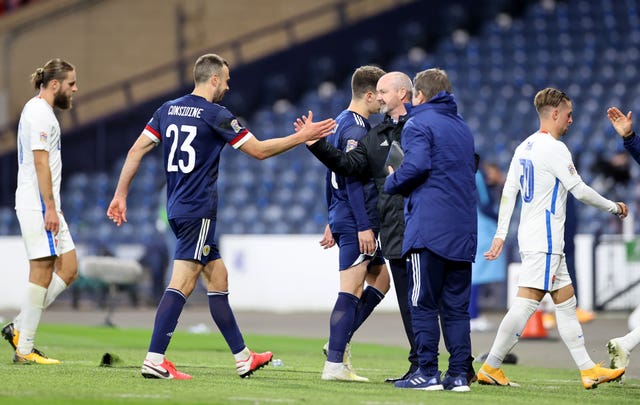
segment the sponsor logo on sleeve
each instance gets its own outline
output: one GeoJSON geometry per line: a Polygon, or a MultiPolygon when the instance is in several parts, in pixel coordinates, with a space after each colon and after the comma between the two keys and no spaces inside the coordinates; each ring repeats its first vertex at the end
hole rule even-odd
{"type": "Polygon", "coordinates": [[[41,144],[42,143],[47,143],[48,135],[46,132],[42,131],[39,135],[41,144]]]}
{"type": "Polygon", "coordinates": [[[571,163],[568,167],[568,172],[569,170],[570,175],[574,175],[576,174],[576,170],[574,165],[572,164],[571,163]]]}
{"type": "Polygon", "coordinates": [[[235,133],[239,133],[242,129],[243,128],[237,120],[238,119],[234,119],[230,121],[230,125],[231,127],[235,133]]]}
{"type": "Polygon", "coordinates": [[[349,139],[351,140],[347,140],[347,144],[345,150],[347,152],[348,152],[356,148],[358,144],[358,142],[357,140],[349,139]]]}

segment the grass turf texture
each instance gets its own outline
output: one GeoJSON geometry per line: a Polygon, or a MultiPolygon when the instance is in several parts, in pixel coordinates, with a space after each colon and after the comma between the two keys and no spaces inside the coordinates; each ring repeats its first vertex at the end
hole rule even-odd
{"type": "MultiPolygon", "coordinates": [[[[402,348],[358,343],[353,344],[353,363],[359,374],[370,378],[370,383],[321,382],[320,375],[324,360],[321,349],[326,340],[249,335],[244,338],[251,348],[258,351],[271,350],[285,365],[281,367],[266,366],[248,379],[240,379],[235,372],[234,361],[220,334],[191,334],[176,332],[167,355],[180,370],[192,374],[194,380],[186,381],[151,380],[142,378],[139,371],[150,337],[150,330],[58,325],[41,325],[38,334],[38,347],[54,358],[60,359],[65,363],[57,366],[15,365],[11,362],[12,350],[3,339],[0,351],[0,403],[95,404],[172,404],[176,403],[239,404],[456,404],[464,403],[483,404],[509,403],[564,404],[588,403],[609,404],[638,403],[640,396],[640,381],[629,379],[624,387],[614,383],[605,384],[594,390],[584,390],[580,384],[578,371],[574,369],[547,369],[521,366],[504,366],[506,375],[523,386],[519,388],[473,385],[470,393],[432,392],[397,389],[383,381],[386,377],[399,375],[406,371],[406,350],[402,348]],[[120,361],[109,368],[98,366],[105,352],[117,355],[120,361]]],[[[441,370],[446,366],[446,355],[440,361],[441,370]]]]}

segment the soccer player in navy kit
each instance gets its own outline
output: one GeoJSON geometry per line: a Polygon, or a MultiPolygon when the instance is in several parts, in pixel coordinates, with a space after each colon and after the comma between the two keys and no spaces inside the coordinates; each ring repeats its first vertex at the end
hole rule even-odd
{"type": "MultiPolygon", "coordinates": [[[[640,138],[633,129],[633,121],[632,112],[630,111],[625,115],[616,107],[610,107],[607,111],[607,115],[611,123],[618,134],[623,139],[623,143],[625,148],[637,163],[640,163],[640,138]]],[[[640,327],[635,327],[628,333],[621,337],[614,338],[608,341],[607,346],[610,358],[610,368],[627,368],[629,361],[631,352],[640,344],[640,327]]],[[[624,383],[624,374],[621,379],[624,383]]]]}
{"type": "MultiPolygon", "coordinates": [[[[348,345],[352,335],[384,297],[390,286],[390,280],[386,266],[377,246],[376,240],[380,225],[379,215],[377,211],[377,189],[372,179],[362,180],[358,178],[339,176],[328,170],[326,181],[326,189],[329,212],[328,225],[321,245],[326,248],[338,243],[339,249],[340,291],[331,315],[330,324],[330,335],[327,351],[327,358],[322,375],[323,380],[359,381],[364,382],[369,379],[355,375],[351,367],[348,345]],[[365,280],[369,285],[363,290],[365,280]]],[[[357,147],[359,140],[371,129],[368,119],[370,115],[378,112],[380,107],[376,92],[377,80],[386,73],[381,69],[373,66],[364,66],[357,69],[352,76],[352,99],[348,108],[339,114],[335,133],[326,138],[337,149],[347,152],[357,147]]]]}
{"type": "Polygon", "coordinates": [[[227,61],[215,54],[205,54],[197,60],[194,67],[195,88],[192,93],[163,104],[155,113],[128,153],[113,199],[107,211],[107,216],[119,226],[126,221],[126,199],[130,185],[144,155],[162,141],[167,181],[167,214],[171,228],[177,238],[172,276],[169,284],[158,306],[149,350],[142,367],[142,375],[147,378],[176,379],[191,379],[190,375],[181,372],[164,356],[187,298],[193,290],[200,274],[204,275],[211,314],[235,357],[237,374],[244,379],[271,360],[272,352],[257,353],[247,349],[228,301],[228,273],[214,240],[217,205],[217,182],[220,154],[226,143],[258,159],[264,159],[283,152],[306,141],[326,136],[335,126],[334,120],[328,119],[314,124],[311,111],[304,119],[305,126],[293,134],[285,137],[259,141],[224,107],[218,104],[228,89],[229,69],[227,61]]]}
{"type": "Polygon", "coordinates": [[[384,183],[388,173],[385,165],[391,143],[395,141],[399,142],[402,129],[407,119],[411,101],[412,81],[406,74],[399,72],[390,72],[381,77],[377,84],[377,99],[380,104],[380,113],[385,115],[383,121],[371,129],[366,136],[360,139],[356,148],[347,153],[336,148],[324,139],[307,142],[308,148],[320,161],[337,174],[348,177],[372,178],[377,187],[378,195],[377,209],[380,216],[380,242],[383,255],[388,261],[394,284],[403,324],[411,348],[408,359],[411,364],[409,369],[403,376],[388,378],[384,381],[393,383],[411,375],[418,368],[417,353],[411,320],[408,296],[408,283],[406,262],[402,256],[402,243],[405,226],[404,219],[404,198],[400,195],[392,196],[384,193],[384,183]]]}

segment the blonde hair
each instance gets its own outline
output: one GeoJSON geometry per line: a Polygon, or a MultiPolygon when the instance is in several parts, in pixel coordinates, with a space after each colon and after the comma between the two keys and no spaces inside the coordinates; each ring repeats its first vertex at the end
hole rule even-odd
{"type": "Polygon", "coordinates": [[[539,91],[534,98],[534,105],[539,115],[545,113],[548,108],[557,108],[561,103],[566,102],[570,102],[571,100],[563,91],[553,88],[546,88],[539,91]]]}

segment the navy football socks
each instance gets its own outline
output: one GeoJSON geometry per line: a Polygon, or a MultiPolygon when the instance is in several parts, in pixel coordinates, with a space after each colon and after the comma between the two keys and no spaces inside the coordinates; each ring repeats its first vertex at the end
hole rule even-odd
{"type": "Polygon", "coordinates": [[[149,352],[163,354],[165,353],[170,341],[172,335],[177,325],[179,317],[186,302],[186,297],[179,291],[175,289],[167,288],[164,293],[157,308],[153,332],[149,348],[149,352]]]}

